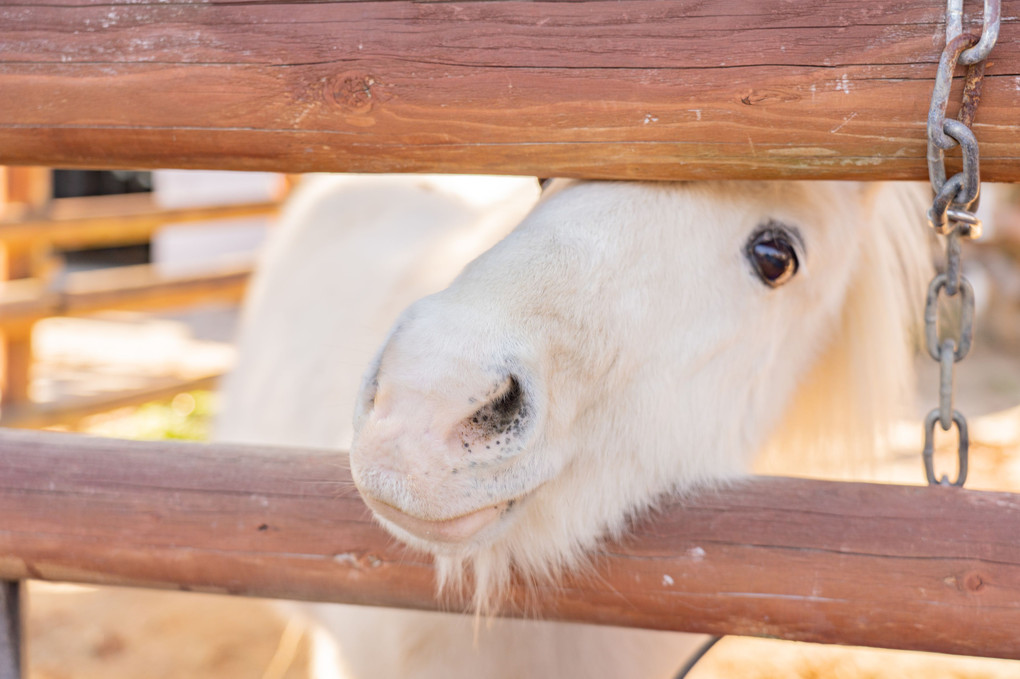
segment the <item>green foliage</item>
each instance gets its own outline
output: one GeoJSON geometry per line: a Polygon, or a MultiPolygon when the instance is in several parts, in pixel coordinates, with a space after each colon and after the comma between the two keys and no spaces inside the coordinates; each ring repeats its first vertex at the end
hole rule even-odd
{"type": "Polygon", "coordinates": [[[217,395],[209,390],[179,393],[172,400],[148,403],[136,408],[124,409],[90,419],[82,428],[90,434],[137,440],[162,440],[169,439],[192,440],[206,440],[210,437],[212,424],[217,404],[217,395]]]}

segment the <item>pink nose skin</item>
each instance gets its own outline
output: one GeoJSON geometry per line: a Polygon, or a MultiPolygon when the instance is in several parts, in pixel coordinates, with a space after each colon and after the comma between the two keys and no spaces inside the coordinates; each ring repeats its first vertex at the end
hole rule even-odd
{"type": "Polygon", "coordinates": [[[505,502],[494,506],[488,506],[467,514],[443,520],[429,520],[413,516],[382,502],[363,495],[366,504],[380,517],[395,524],[415,537],[435,543],[454,544],[463,543],[496,521],[507,508],[509,503],[505,502]]]}

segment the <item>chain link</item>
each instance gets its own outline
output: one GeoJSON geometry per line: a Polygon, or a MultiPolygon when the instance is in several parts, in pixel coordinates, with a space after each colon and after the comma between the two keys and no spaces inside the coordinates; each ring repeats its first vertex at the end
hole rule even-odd
{"type": "Polygon", "coordinates": [[[928,413],[924,425],[925,434],[923,456],[926,477],[929,484],[963,486],[967,477],[969,439],[966,418],[953,407],[953,383],[955,363],[963,359],[969,351],[973,337],[974,293],[971,284],[962,274],[960,265],[961,239],[980,237],[981,223],[974,213],[980,194],[979,148],[971,127],[980,98],[980,91],[986,60],[998,37],[1001,9],[999,0],[985,0],[982,33],[978,36],[963,32],[963,0],[948,0],[946,19],[946,46],[941,56],[932,95],[927,124],[929,177],[935,196],[928,214],[929,223],[938,234],[946,236],[946,271],[935,276],[929,286],[924,313],[927,352],[940,366],[939,406],[928,413]],[[934,468],[934,428],[937,423],[946,432],[956,425],[959,439],[957,447],[958,471],[956,480],[950,482],[948,476],[937,477],[934,468]],[[968,66],[959,115],[956,120],[945,119],[953,76],[958,64],[968,66]],[[939,299],[943,291],[947,299],[959,298],[959,313],[955,316],[956,327],[940,339],[938,319],[939,299]],[[962,153],[962,171],[947,179],[944,152],[960,145],[962,153]]]}
{"type": "MultiPolygon", "coordinates": [[[[995,44],[998,38],[1000,26],[1001,8],[1000,0],[985,0],[984,4],[983,25],[982,33],[978,44],[961,55],[960,62],[965,65],[973,65],[986,60],[995,44]]],[[[963,0],[949,0],[950,7],[959,6],[960,24],[960,29],[962,32],[962,8],[963,0]]],[[[955,27],[951,26],[946,29],[948,30],[955,27]]]]}

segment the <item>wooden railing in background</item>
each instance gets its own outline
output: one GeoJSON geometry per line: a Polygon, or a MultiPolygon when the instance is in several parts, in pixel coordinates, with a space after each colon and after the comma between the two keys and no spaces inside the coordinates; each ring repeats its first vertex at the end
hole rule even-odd
{"type": "Polygon", "coordinates": [[[278,201],[186,208],[166,208],[158,206],[149,192],[132,194],[53,199],[45,202],[33,212],[26,212],[23,206],[16,203],[10,206],[0,219],[0,242],[20,244],[41,244],[68,249],[127,245],[145,242],[160,228],[169,224],[209,221],[267,215],[275,212],[279,205],[278,201]]]}
{"type": "MultiPolygon", "coordinates": [[[[43,426],[67,423],[96,412],[159,397],[174,389],[166,383],[101,398],[76,398],[40,407],[31,402],[29,391],[32,360],[31,335],[35,322],[54,315],[79,315],[114,309],[157,311],[213,302],[240,303],[251,272],[250,265],[225,266],[202,274],[166,276],[156,266],[146,265],[76,273],[55,277],[56,267],[52,263],[52,250],[120,246],[147,242],[158,229],[168,224],[187,224],[274,214],[280,206],[276,201],[216,206],[169,209],[158,206],[150,193],[78,198],[48,199],[51,192],[48,168],[4,168],[7,203],[0,215],[0,245],[4,252],[0,293],[0,331],[3,337],[0,377],[0,426],[43,426]]],[[[181,389],[212,385],[218,376],[209,375],[200,379],[178,380],[181,389]]]]}

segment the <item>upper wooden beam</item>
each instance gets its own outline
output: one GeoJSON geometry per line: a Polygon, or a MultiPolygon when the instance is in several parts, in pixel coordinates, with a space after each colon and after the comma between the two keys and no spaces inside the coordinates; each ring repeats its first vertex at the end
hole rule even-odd
{"type": "MultiPolygon", "coordinates": [[[[515,589],[516,598],[547,618],[717,634],[738,634],[1020,659],[1016,633],[1020,610],[1020,495],[948,489],[759,478],[679,500],[634,527],[625,543],[607,545],[595,559],[595,571],[526,593],[515,589]]],[[[0,440],[0,577],[141,586],[426,609],[450,609],[435,598],[431,560],[402,547],[375,525],[354,489],[341,452],[172,443],[139,443],[7,429],[0,440]]]]}
{"type": "MultiPolygon", "coordinates": [[[[924,122],[944,33],[944,1],[934,0],[790,2],[786,0],[587,0],[583,2],[481,1],[248,2],[85,0],[46,4],[15,0],[0,7],[0,163],[92,167],[183,167],[300,172],[314,170],[483,172],[619,178],[925,178],[924,122]]],[[[1001,34],[991,59],[976,127],[985,179],[1020,180],[1020,0],[1003,0],[1001,34]]],[[[971,2],[967,14],[979,21],[980,7],[971,2]]]]}

